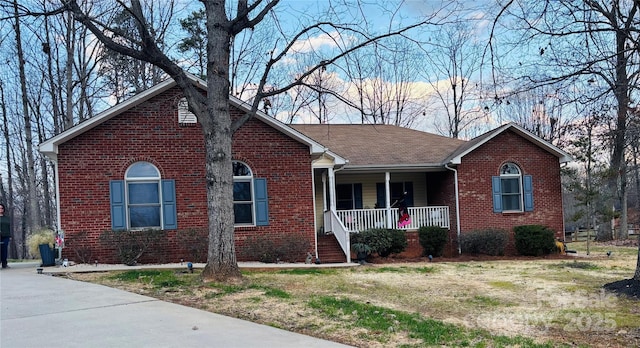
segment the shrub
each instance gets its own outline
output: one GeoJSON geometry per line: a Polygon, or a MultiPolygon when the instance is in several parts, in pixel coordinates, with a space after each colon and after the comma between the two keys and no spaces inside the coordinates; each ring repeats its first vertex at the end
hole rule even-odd
{"type": "Polygon", "coordinates": [[[310,248],[308,240],[302,236],[296,235],[288,235],[284,236],[278,240],[273,240],[273,236],[263,235],[254,235],[249,237],[245,240],[244,245],[240,254],[244,259],[255,260],[266,263],[275,263],[279,261],[286,262],[294,262],[304,260],[310,248]]]}
{"type": "Polygon", "coordinates": [[[251,235],[245,241],[243,247],[239,253],[242,258],[267,263],[275,263],[278,258],[278,254],[275,242],[271,239],[261,235],[251,235]]]}
{"type": "Polygon", "coordinates": [[[92,262],[93,258],[93,252],[91,246],[91,234],[87,231],[81,231],[73,235],[73,239],[67,239],[66,246],[71,247],[74,251],[77,261],[87,264],[92,262]]]}
{"type": "Polygon", "coordinates": [[[378,254],[382,257],[386,257],[392,254],[397,254],[402,252],[406,249],[408,245],[407,241],[406,234],[403,230],[395,229],[389,229],[385,230],[385,234],[387,234],[391,241],[390,247],[377,250],[378,254]]]}
{"type": "Polygon", "coordinates": [[[32,257],[36,258],[41,258],[39,249],[39,245],[44,244],[48,244],[50,248],[54,248],[55,238],[55,234],[53,230],[47,229],[42,229],[37,231],[30,235],[27,239],[28,250],[32,257]]]}
{"type": "Polygon", "coordinates": [[[523,225],[514,227],[516,249],[519,254],[529,256],[538,256],[550,254],[556,250],[555,235],[554,231],[544,226],[538,225],[523,225]]]}
{"type": "Polygon", "coordinates": [[[303,236],[299,235],[291,234],[287,234],[282,237],[278,250],[280,255],[279,256],[281,261],[286,262],[297,262],[304,261],[310,248],[309,240],[303,236]]]}
{"type": "Polygon", "coordinates": [[[446,244],[448,240],[448,230],[437,226],[423,226],[418,229],[419,241],[420,244],[423,248],[423,255],[442,256],[446,244]]]}
{"type": "Polygon", "coordinates": [[[485,229],[483,230],[476,230],[461,234],[459,242],[462,253],[477,254],[484,254],[493,256],[504,255],[505,248],[509,237],[507,230],[497,229],[485,229]]]}
{"type": "Polygon", "coordinates": [[[137,264],[138,259],[148,250],[153,246],[159,244],[160,241],[166,239],[166,232],[161,230],[149,229],[143,230],[130,230],[118,231],[108,230],[103,232],[100,236],[100,241],[108,246],[115,247],[118,259],[124,264],[131,266],[137,264]]]}
{"type": "Polygon", "coordinates": [[[189,228],[191,229],[181,230],[178,234],[177,241],[181,244],[182,248],[186,253],[186,257],[185,260],[196,262],[206,262],[208,254],[208,228],[189,228]]]}
{"type": "Polygon", "coordinates": [[[373,228],[357,233],[351,234],[351,244],[364,244],[369,246],[371,251],[376,253],[382,257],[386,257],[394,253],[399,253],[405,250],[407,246],[406,234],[401,230],[395,229],[373,228]]]}

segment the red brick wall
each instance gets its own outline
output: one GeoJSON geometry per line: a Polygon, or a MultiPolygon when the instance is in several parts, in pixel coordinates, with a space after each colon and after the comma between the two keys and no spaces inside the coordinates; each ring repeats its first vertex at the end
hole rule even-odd
{"type": "Polygon", "coordinates": [[[461,232],[491,227],[503,228],[509,230],[518,225],[538,224],[547,226],[556,231],[558,237],[563,233],[562,193],[560,179],[560,167],[558,158],[513,132],[507,131],[497,136],[462,159],[462,164],[458,166],[461,218],[461,232]],[[519,166],[523,175],[532,175],[533,187],[534,210],[530,212],[514,213],[493,213],[491,178],[498,175],[501,165],[507,162],[513,162],[519,166]]]}
{"type": "MultiPolygon", "coordinates": [[[[451,257],[458,254],[456,212],[455,195],[454,172],[449,170],[444,172],[427,173],[428,205],[440,205],[449,207],[449,220],[450,224],[449,235],[449,242],[445,248],[444,256],[451,257]]],[[[417,247],[422,252],[422,247],[417,241],[417,247]]],[[[416,241],[417,239],[417,232],[416,234],[416,241]]]]}
{"type": "MultiPolygon", "coordinates": [[[[63,251],[63,257],[80,262],[80,255],[102,263],[118,263],[113,246],[101,244],[99,237],[102,232],[111,229],[109,190],[109,180],[122,180],[128,166],[137,161],[149,161],[159,169],[163,179],[175,179],[176,187],[178,231],[167,231],[167,236],[141,262],[172,262],[194,259],[186,242],[187,230],[207,228],[207,221],[203,137],[200,125],[180,126],[177,122],[177,104],[182,95],[178,89],[174,88],[135,107],[60,146],[58,157],[58,173],[61,227],[66,233],[66,247],[63,251]]],[[[270,226],[235,229],[236,245],[241,249],[246,236],[260,234],[276,239],[284,233],[296,233],[309,241],[309,250],[312,250],[315,230],[314,226],[311,163],[308,147],[286,136],[255,118],[239,130],[233,137],[233,157],[248,164],[256,177],[267,179],[270,226]]]]}
{"type": "MultiPolygon", "coordinates": [[[[507,246],[507,253],[515,254],[512,228],[519,225],[534,224],[544,225],[553,229],[558,237],[562,237],[563,225],[562,198],[560,179],[560,167],[558,158],[513,132],[505,132],[477,149],[462,159],[462,164],[458,166],[461,219],[460,224],[462,233],[484,228],[499,228],[508,230],[510,234],[510,241],[507,246]],[[532,175],[534,194],[534,208],[533,212],[511,213],[493,213],[491,177],[499,175],[499,168],[506,162],[516,163],[525,175],[532,175]]],[[[449,241],[444,252],[444,257],[454,257],[458,255],[454,177],[452,170],[445,172],[427,173],[428,205],[448,205],[450,210],[450,222],[449,241]]],[[[417,231],[407,231],[408,248],[397,257],[404,258],[420,257],[423,248],[419,243],[417,231]]]]}

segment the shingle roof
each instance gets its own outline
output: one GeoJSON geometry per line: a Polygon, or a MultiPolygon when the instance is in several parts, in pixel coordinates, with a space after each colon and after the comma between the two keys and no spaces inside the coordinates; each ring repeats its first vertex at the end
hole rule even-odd
{"type": "Polygon", "coordinates": [[[466,141],[410,129],[389,125],[334,124],[295,124],[290,126],[314,140],[324,145],[333,152],[349,160],[349,167],[362,166],[400,166],[409,165],[429,167],[442,167],[448,157],[466,141]]]}

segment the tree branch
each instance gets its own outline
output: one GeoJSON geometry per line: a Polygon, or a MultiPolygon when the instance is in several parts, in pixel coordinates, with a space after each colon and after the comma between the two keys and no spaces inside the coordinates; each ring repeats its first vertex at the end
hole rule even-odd
{"type": "Polygon", "coordinates": [[[252,103],[251,112],[244,115],[233,123],[232,128],[233,132],[238,129],[252,117],[259,108],[259,104],[263,98],[283,93],[291,89],[296,86],[305,85],[304,80],[318,70],[329,65],[342,58],[359,49],[385,38],[402,34],[412,29],[425,25],[429,21],[423,21],[395,31],[371,37],[356,45],[347,49],[331,58],[323,61],[307,70],[307,71],[300,75],[291,83],[283,87],[269,90],[268,92],[264,91],[264,87],[268,76],[273,66],[287,54],[300,37],[314,29],[321,29],[326,26],[339,30],[345,31],[354,32],[366,37],[365,34],[352,28],[327,22],[322,22],[306,28],[293,37],[282,52],[268,62],[262,77],[258,86],[256,95],[252,103]]]}
{"type": "Polygon", "coordinates": [[[138,33],[143,40],[142,48],[139,50],[117,43],[94,24],[94,20],[89,15],[84,13],[75,0],[70,0],[65,3],[66,8],[73,13],[74,20],[79,22],[88,28],[105,47],[111,50],[130,57],[156,65],[170,76],[182,89],[190,101],[189,106],[190,110],[197,116],[206,114],[206,101],[204,96],[200,92],[196,90],[191,81],[186,74],[177,64],[172,61],[158,48],[144,23],[141,7],[138,0],[132,0],[132,5],[131,12],[137,20],[137,24],[138,33]]]}
{"type": "Polygon", "coordinates": [[[267,3],[263,9],[251,20],[249,18],[249,14],[259,6],[262,2],[262,0],[256,1],[248,7],[247,0],[240,0],[238,3],[238,12],[235,18],[229,22],[229,27],[230,33],[234,36],[246,29],[251,29],[262,21],[268,12],[278,4],[280,0],[273,0],[267,3]]]}

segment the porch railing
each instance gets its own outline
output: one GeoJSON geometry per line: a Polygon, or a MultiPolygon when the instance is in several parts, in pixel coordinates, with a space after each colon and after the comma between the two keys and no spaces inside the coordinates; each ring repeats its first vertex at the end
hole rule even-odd
{"type": "Polygon", "coordinates": [[[332,211],[325,211],[324,216],[324,222],[325,230],[332,233],[335,237],[339,243],[347,259],[347,263],[351,263],[350,243],[350,232],[342,222],[338,216],[332,211]]]}
{"type": "Polygon", "coordinates": [[[426,207],[409,207],[408,211],[411,218],[411,223],[401,228],[397,226],[398,216],[398,208],[384,209],[368,209],[339,210],[335,213],[344,227],[350,232],[358,232],[373,228],[398,228],[404,230],[414,230],[424,226],[439,226],[445,228],[450,228],[449,213],[449,206],[430,206],[426,207]],[[387,214],[391,214],[390,225],[387,218],[387,214]]]}

